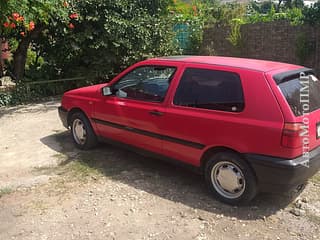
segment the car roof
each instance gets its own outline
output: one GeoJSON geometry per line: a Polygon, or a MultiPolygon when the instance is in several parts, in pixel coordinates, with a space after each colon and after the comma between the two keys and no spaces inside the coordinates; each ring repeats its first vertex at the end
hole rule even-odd
{"type": "Polygon", "coordinates": [[[265,60],[252,59],[242,58],[229,57],[211,56],[186,56],[180,55],[182,56],[172,56],[160,57],[147,60],[148,61],[156,60],[159,61],[174,61],[188,63],[193,63],[206,64],[215,65],[228,66],[232,67],[239,68],[249,69],[257,71],[267,72],[278,69],[293,69],[302,68],[302,66],[295,65],[286,63],[269,61],[265,60]]]}

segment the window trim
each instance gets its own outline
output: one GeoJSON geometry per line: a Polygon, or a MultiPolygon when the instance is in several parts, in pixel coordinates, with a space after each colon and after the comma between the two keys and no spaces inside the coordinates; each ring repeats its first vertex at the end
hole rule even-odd
{"type": "Polygon", "coordinates": [[[244,89],[243,86],[242,79],[239,73],[237,72],[225,70],[216,69],[212,69],[204,66],[204,67],[193,66],[189,66],[184,68],[179,80],[174,91],[171,102],[171,105],[178,108],[188,109],[204,111],[208,111],[213,112],[211,111],[226,113],[238,114],[242,113],[246,109],[246,105],[244,89]],[[201,108],[189,106],[178,105],[174,103],[174,100],[176,96],[178,88],[179,88],[181,81],[184,75],[184,73],[189,69],[204,70],[220,72],[229,73],[236,75],[239,79],[242,93],[243,105],[241,111],[229,111],[217,109],[201,108]]]}
{"type": "Polygon", "coordinates": [[[174,70],[171,76],[168,80],[169,81],[169,85],[167,89],[166,93],[162,100],[163,101],[158,101],[146,100],[129,97],[122,98],[117,96],[116,95],[115,93],[111,95],[114,97],[121,99],[127,99],[141,102],[158,103],[160,104],[164,102],[168,95],[169,89],[172,83],[172,81],[176,75],[178,71],[178,66],[168,65],[161,65],[153,64],[151,65],[141,65],[134,68],[125,74],[110,86],[113,91],[114,89],[114,85],[115,85],[124,78],[131,73],[136,70],[140,68],[153,67],[157,67],[162,68],[160,67],[166,68],[170,68],[174,69],[174,70]]]}

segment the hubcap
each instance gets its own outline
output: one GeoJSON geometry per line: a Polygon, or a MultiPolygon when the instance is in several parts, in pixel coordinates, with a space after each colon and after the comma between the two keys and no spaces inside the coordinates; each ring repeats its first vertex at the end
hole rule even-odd
{"type": "Polygon", "coordinates": [[[240,197],[243,193],[245,189],[245,180],[244,175],[241,170],[238,166],[231,162],[225,161],[216,164],[213,168],[211,172],[211,180],[214,187],[217,192],[224,197],[231,199],[234,199],[240,197]]]}
{"type": "Polygon", "coordinates": [[[73,134],[74,138],[77,144],[83,145],[85,143],[86,139],[86,131],[83,122],[79,119],[75,119],[73,122],[73,128],[72,126],[73,134]]]}

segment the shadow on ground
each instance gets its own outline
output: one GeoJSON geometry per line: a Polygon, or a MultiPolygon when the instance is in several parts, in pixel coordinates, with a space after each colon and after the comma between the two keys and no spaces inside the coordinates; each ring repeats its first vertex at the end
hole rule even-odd
{"type": "Polygon", "coordinates": [[[61,164],[67,164],[72,161],[82,161],[91,168],[97,169],[107,177],[135,188],[174,202],[183,204],[195,209],[199,209],[214,213],[237,218],[244,220],[251,220],[262,219],[269,216],[286,207],[293,199],[287,196],[265,194],[261,194],[248,206],[238,207],[234,207],[223,204],[214,199],[209,193],[205,186],[203,177],[183,168],[164,162],[154,159],[142,156],[135,153],[106,144],[102,144],[94,150],[88,151],[82,151],[75,149],[68,131],[62,133],[50,135],[41,139],[42,143],[64,155],[65,161],[61,164]]]}

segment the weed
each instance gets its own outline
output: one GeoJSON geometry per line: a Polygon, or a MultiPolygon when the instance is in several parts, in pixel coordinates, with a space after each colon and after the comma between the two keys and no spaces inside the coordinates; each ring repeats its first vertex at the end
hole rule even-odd
{"type": "Polygon", "coordinates": [[[13,192],[13,189],[12,189],[8,187],[4,187],[6,188],[1,188],[0,191],[0,198],[4,196],[5,195],[9,194],[13,192]]]}
{"type": "Polygon", "coordinates": [[[101,175],[100,171],[98,169],[91,167],[87,161],[82,160],[78,160],[70,163],[67,166],[66,164],[66,169],[69,170],[73,177],[75,177],[81,180],[87,179],[85,178],[87,177],[101,175]]]}

